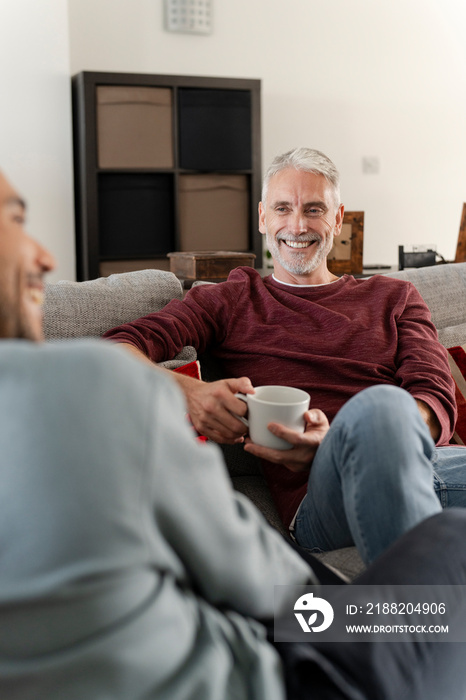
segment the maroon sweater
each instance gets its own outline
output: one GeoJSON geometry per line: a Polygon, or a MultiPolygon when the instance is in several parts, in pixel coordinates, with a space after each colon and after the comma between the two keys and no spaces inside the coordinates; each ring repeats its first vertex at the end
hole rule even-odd
{"type": "MultiPolygon", "coordinates": [[[[263,279],[253,268],[234,269],[225,283],[198,286],[189,291],[183,301],[173,300],[161,311],[108,331],[104,336],[120,342],[131,343],[156,362],[173,358],[185,345],[193,345],[200,355],[207,349],[221,362],[226,377],[248,376],[255,386],[280,383],[305,389],[311,396],[311,405],[324,411],[330,422],[343,404],[356,393],[371,385],[386,384],[400,386],[432,408],[440,421],[441,435],[438,444],[447,445],[453,433],[456,416],[454,389],[444,348],[439,342],[427,306],[412,283],[383,276],[359,279],[346,275],[333,283],[317,286],[293,286],[280,283],[270,276],[263,279]]],[[[282,467],[265,463],[264,472],[282,520],[288,527],[306,491],[308,473],[295,474],[282,467]]]]}

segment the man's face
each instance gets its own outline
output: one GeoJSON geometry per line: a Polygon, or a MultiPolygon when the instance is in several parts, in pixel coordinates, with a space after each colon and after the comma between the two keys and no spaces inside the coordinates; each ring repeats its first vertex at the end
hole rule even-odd
{"type": "Polygon", "coordinates": [[[277,278],[285,282],[300,284],[317,284],[329,281],[326,259],[333,245],[334,236],[340,235],[344,208],[335,201],[333,188],[323,176],[289,168],[279,172],[270,179],[266,201],[259,204],[259,231],[266,235],[266,241],[274,262],[274,271],[277,278]]]}
{"type": "Polygon", "coordinates": [[[32,340],[43,340],[42,317],[42,307],[44,286],[43,279],[44,273],[54,268],[55,264],[53,257],[41,246],[27,235],[24,229],[25,217],[25,207],[24,203],[0,171],[0,338],[20,338],[32,340]]]}

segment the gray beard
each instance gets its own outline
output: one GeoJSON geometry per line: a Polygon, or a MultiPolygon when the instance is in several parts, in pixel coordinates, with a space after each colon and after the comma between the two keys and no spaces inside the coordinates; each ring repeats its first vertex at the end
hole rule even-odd
{"type": "Polygon", "coordinates": [[[333,239],[329,239],[324,242],[319,238],[314,245],[314,256],[310,259],[308,258],[306,252],[296,253],[292,260],[284,259],[281,254],[279,244],[276,239],[266,232],[266,243],[274,261],[278,262],[284,270],[292,274],[303,276],[311,273],[318,268],[327,257],[333,246],[333,239]]]}
{"type": "Polygon", "coordinates": [[[6,313],[0,313],[0,338],[9,338],[36,341],[42,341],[42,336],[38,337],[36,330],[23,314],[19,317],[6,313]]]}
{"type": "Polygon", "coordinates": [[[15,293],[8,293],[0,287],[0,294],[1,298],[0,309],[0,338],[10,338],[37,341],[43,340],[42,328],[39,332],[35,323],[31,322],[26,310],[23,306],[21,300],[21,286],[18,278],[15,289],[15,293]]]}

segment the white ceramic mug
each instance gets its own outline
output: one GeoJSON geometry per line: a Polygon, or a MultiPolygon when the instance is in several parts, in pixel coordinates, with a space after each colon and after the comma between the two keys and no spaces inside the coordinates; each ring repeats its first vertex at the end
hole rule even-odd
{"type": "Polygon", "coordinates": [[[250,439],[258,445],[280,450],[291,449],[292,445],[283,439],[276,436],[268,430],[268,424],[272,422],[281,424],[293,430],[303,432],[305,427],[304,416],[305,411],[309,408],[310,396],[307,392],[293,387],[271,385],[255,387],[255,394],[234,394],[239,398],[247,403],[248,409],[247,419],[237,416],[248,426],[250,439]]]}

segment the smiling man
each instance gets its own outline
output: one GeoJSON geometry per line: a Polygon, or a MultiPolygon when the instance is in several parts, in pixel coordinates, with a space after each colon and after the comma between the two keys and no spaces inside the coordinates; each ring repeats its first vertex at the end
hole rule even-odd
{"type": "Polygon", "coordinates": [[[42,319],[43,285],[44,274],[54,268],[55,262],[52,255],[38,243],[25,234],[24,227],[26,205],[0,171],[0,291],[1,295],[0,316],[0,337],[13,337],[39,341],[43,338],[42,319]]]}
{"type": "MultiPolygon", "coordinates": [[[[185,418],[185,404],[172,379],[105,342],[82,340],[53,344],[30,342],[41,340],[43,275],[55,265],[52,256],[24,232],[24,204],[4,177],[0,178],[0,533],[0,698],[7,700],[200,700],[351,700],[362,698],[429,700],[463,700],[466,686],[465,645],[426,642],[390,643],[361,644],[309,642],[273,644],[272,614],[280,610],[280,591],[273,586],[314,583],[316,570],[326,583],[343,583],[316,560],[298,555],[241,494],[233,492],[217,446],[197,443],[185,418]]],[[[411,531],[359,579],[361,584],[445,584],[443,624],[466,624],[466,550],[464,546],[465,510],[452,509],[427,520],[411,531]]]]}
{"type": "Polygon", "coordinates": [[[41,343],[44,275],[55,266],[53,257],[25,232],[25,204],[4,176],[0,174],[0,697],[5,700],[119,698],[123,700],[200,698],[219,700],[249,696],[252,687],[256,698],[285,700],[285,689],[279,655],[265,638],[265,629],[250,617],[273,617],[274,583],[299,584],[314,581],[312,569],[271,528],[247,500],[233,494],[217,447],[197,443],[186,421],[182,397],[168,377],[102,341],[79,340],[54,344],[41,343]],[[179,506],[188,516],[180,519],[179,506]]]}
{"type": "Polygon", "coordinates": [[[341,230],[344,208],[340,199],[339,173],[331,160],[318,150],[300,148],[276,157],[265,174],[259,212],[259,226],[273,257],[274,273],[262,278],[258,271],[245,267],[234,270],[223,284],[193,287],[182,301],[173,301],[163,310],[106,333],[107,337],[126,345],[131,352],[156,362],[171,359],[185,345],[192,345],[202,354],[207,350],[221,363],[225,380],[207,383],[178,375],[196,429],[219,443],[244,442],[245,427],[234,415],[244,415],[246,408],[235,392],[251,393],[256,385],[281,384],[298,387],[310,393],[312,409],[305,414],[306,427],[304,435],[270,423],[269,430],[290,443],[292,449],[281,452],[255,445],[246,437],[244,449],[262,459],[263,469],[281,519],[297,542],[308,549],[329,550],[356,544],[366,564],[372,561],[403,533],[444,506],[466,506],[466,448],[449,446],[456,419],[454,388],[446,356],[424,302],[412,283],[378,275],[366,280],[346,275],[338,278],[328,270],[327,256],[341,230]]]}
{"type": "Polygon", "coordinates": [[[333,246],[334,238],[341,233],[344,208],[339,201],[338,173],[332,169],[323,157],[317,154],[316,160],[320,157],[328,172],[328,178],[318,173],[291,168],[270,172],[262,193],[262,200],[259,205],[259,229],[266,237],[267,246],[274,260],[274,274],[281,281],[292,284],[325,284],[338,278],[328,271],[326,263],[327,257],[333,246]]]}

